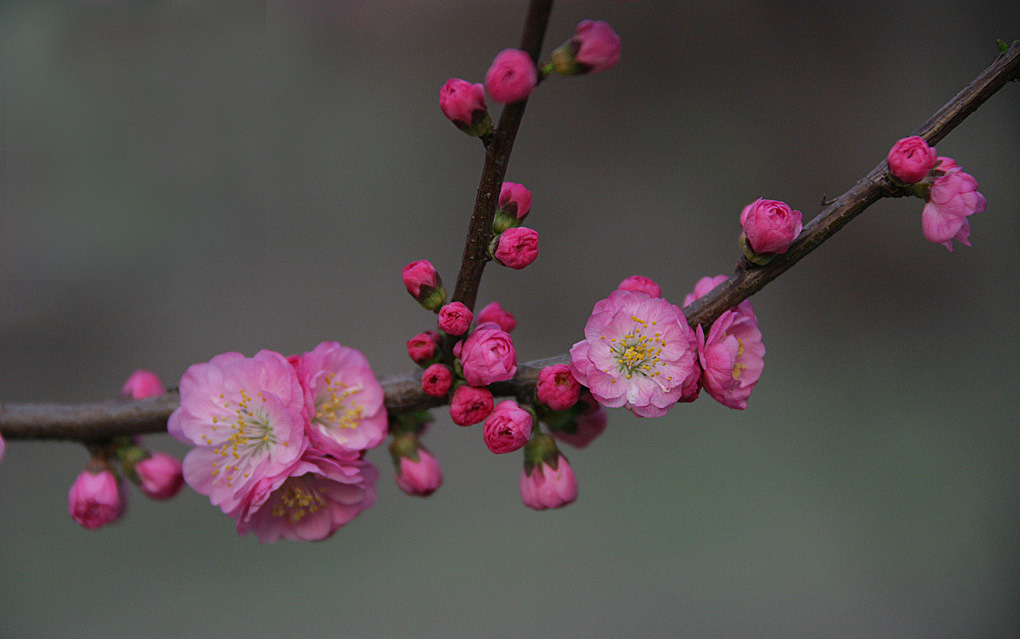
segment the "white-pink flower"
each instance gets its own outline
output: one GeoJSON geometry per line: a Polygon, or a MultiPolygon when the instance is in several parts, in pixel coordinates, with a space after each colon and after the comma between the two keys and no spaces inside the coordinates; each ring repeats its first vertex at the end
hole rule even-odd
{"type": "Polygon", "coordinates": [[[695,371],[690,330],[681,309],[662,298],[652,298],[644,293],[617,289],[608,298],[597,303],[585,327],[585,340],[576,343],[571,350],[571,370],[578,381],[589,388],[596,400],[608,407],[625,407],[642,417],[663,416],[682,397],[684,381],[695,371]]]}
{"type": "Polygon", "coordinates": [[[974,177],[960,169],[952,159],[940,157],[936,169],[949,171],[933,180],[922,214],[922,228],[925,238],[930,241],[942,244],[952,252],[954,239],[970,247],[969,237],[970,231],[968,216],[986,210],[986,200],[978,190],[978,184],[974,177]]]}
{"type": "Polygon", "coordinates": [[[287,472],[306,448],[305,424],[310,409],[294,368],[281,354],[264,350],[251,359],[239,353],[226,353],[190,367],[181,379],[180,388],[181,405],[170,417],[168,430],[176,439],[196,447],[184,458],[183,469],[186,482],[199,493],[209,496],[211,502],[227,513],[234,511],[258,481],[287,472]]]}
{"type": "Polygon", "coordinates": [[[713,398],[726,406],[737,409],[745,409],[750,395],[762,372],[765,347],[754,316],[745,314],[738,309],[724,312],[712,325],[707,340],[701,325],[697,326],[698,353],[703,373],[701,379],[702,385],[713,398]]]}

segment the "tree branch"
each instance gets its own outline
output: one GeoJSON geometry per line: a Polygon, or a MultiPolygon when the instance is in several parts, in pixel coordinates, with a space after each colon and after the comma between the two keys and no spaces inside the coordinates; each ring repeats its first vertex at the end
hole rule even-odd
{"type": "MultiPolygon", "coordinates": [[[[158,398],[143,400],[125,400],[73,405],[43,404],[13,404],[0,407],[0,432],[6,439],[61,439],[88,442],[115,436],[165,432],[168,416],[180,404],[177,392],[170,392],[158,398]]],[[[883,161],[807,225],[801,236],[786,253],[764,267],[754,268],[742,260],[735,274],[711,292],[684,309],[690,325],[709,324],[723,312],[739,304],[791,267],[881,197],[896,195],[900,191],[887,178],[887,163],[883,161]]],[[[1020,46],[1014,44],[915,132],[931,143],[939,141],[1010,80],[1020,76],[1020,46]]],[[[444,404],[444,400],[426,395],[420,388],[419,372],[383,380],[386,408],[394,414],[437,407],[444,404]]],[[[569,361],[566,354],[553,358],[521,364],[513,380],[492,385],[493,395],[527,397],[533,393],[538,373],[544,366],[569,361]]],[[[476,205],[477,214],[483,201],[494,208],[495,189],[483,192],[491,160],[488,153],[476,205]]],[[[510,137],[501,143],[494,140],[492,148],[504,143],[505,155],[500,154],[503,171],[523,108],[521,102],[516,124],[504,131],[510,137]]],[[[545,28],[551,1],[536,1],[529,12],[529,26],[536,6],[545,8],[541,31],[545,28]]],[[[473,304],[481,271],[479,266],[473,285],[465,284],[473,304]]],[[[540,47],[541,33],[529,42],[526,28],[525,41],[540,47]]],[[[492,174],[495,186],[501,184],[503,172],[492,174]]],[[[491,214],[487,226],[483,226],[484,237],[491,233],[491,214]]],[[[503,130],[503,119],[509,117],[505,109],[499,128],[503,130]]],[[[502,171],[494,163],[491,171],[502,171]]],[[[466,305],[468,297],[460,297],[466,305]]]]}

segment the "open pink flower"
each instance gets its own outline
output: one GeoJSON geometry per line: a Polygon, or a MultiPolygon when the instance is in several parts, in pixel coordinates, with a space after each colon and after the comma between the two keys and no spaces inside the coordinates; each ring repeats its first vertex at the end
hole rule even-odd
{"type": "Polygon", "coordinates": [[[120,482],[109,469],[96,472],[86,469],[79,474],[69,491],[68,498],[68,507],[70,515],[78,524],[87,529],[97,529],[118,519],[124,511],[124,498],[120,482]]]}
{"type": "Polygon", "coordinates": [[[142,399],[160,396],[166,391],[159,377],[154,372],[144,369],[140,369],[133,372],[125,383],[121,391],[121,396],[125,398],[136,399],[142,399]]]}
{"type": "Polygon", "coordinates": [[[510,380],[517,372],[517,355],[510,335],[495,324],[480,324],[467,339],[461,342],[457,355],[461,361],[465,380],[471,386],[484,387],[494,382],[510,380]]]}
{"type": "Polygon", "coordinates": [[[681,309],[662,298],[650,298],[646,293],[616,290],[608,298],[597,303],[585,327],[585,339],[571,347],[571,370],[578,381],[589,388],[592,394],[601,404],[611,407],[625,407],[641,417],[661,417],[679,400],[683,392],[683,383],[694,370],[694,355],[691,348],[690,329],[681,309]]]}
{"type": "Polygon", "coordinates": [[[498,454],[513,452],[524,446],[531,437],[533,422],[531,414],[526,410],[520,407],[516,401],[506,400],[499,403],[485,421],[483,432],[484,441],[491,452],[498,454]]]}
{"type": "Polygon", "coordinates": [[[309,402],[314,407],[308,426],[308,434],[313,445],[321,451],[340,457],[350,457],[381,443],[387,432],[387,414],[383,403],[384,393],[365,356],[355,349],[332,342],[322,342],[313,351],[303,354],[297,371],[309,402]]]}
{"type": "Polygon", "coordinates": [[[493,99],[502,103],[512,103],[526,99],[537,84],[537,69],[533,60],[527,53],[519,49],[506,49],[498,53],[485,75],[485,88],[493,99]]]}
{"type": "Polygon", "coordinates": [[[504,310],[498,302],[492,302],[481,310],[478,314],[477,319],[479,325],[485,323],[494,323],[508,333],[516,327],[517,323],[513,314],[508,311],[504,310]]]}
{"type": "Polygon", "coordinates": [[[306,404],[305,393],[291,364],[279,353],[263,350],[251,359],[239,353],[226,353],[188,368],[180,382],[180,407],[170,416],[168,431],[180,441],[195,446],[185,457],[183,467],[185,480],[191,487],[228,513],[236,509],[257,481],[285,472],[300,457],[306,446],[305,423],[314,408],[306,404]]]}
{"type": "Polygon", "coordinates": [[[634,275],[624,279],[617,287],[619,289],[643,292],[654,298],[662,297],[661,288],[655,281],[647,277],[639,275],[634,275]]]}
{"type": "Polygon", "coordinates": [[[949,171],[936,178],[932,184],[922,214],[922,228],[925,238],[930,241],[943,244],[948,250],[953,251],[953,240],[957,240],[966,246],[970,246],[969,238],[970,230],[968,216],[984,211],[986,207],[986,199],[978,190],[978,184],[974,177],[958,168],[955,162],[949,158],[939,158],[937,169],[949,171]]]}
{"type": "Polygon", "coordinates": [[[887,156],[890,174],[899,181],[908,184],[916,183],[926,177],[935,164],[937,155],[935,147],[930,147],[924,139],[919,136],[910,136],[897,141],[890,150],[887,156]]]}
{"type": "Polygon", "coordinates": [[[737,409],[745,409],[751,392],[761,376],[765,349],[756,319],[731,309],[723,313],[712,325],[707,340],[701,325],[697,326],[698,353],[703,372],[701,380],[704,387],[713,398],[726,406],[737,409]]]}

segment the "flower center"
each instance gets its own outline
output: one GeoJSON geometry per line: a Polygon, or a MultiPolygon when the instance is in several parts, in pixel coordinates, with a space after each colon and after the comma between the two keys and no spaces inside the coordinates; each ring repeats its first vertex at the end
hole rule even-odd
{"type": "MultiPolygon", "coordinates": [[[[255,402],[243,387],[239,392],[240,400],[234,409],[234,416],[229,426],[231,432],[228,438],[220,447],[212,451],[226,460],[221,468],[220,462],[213,463],[213,476],[218,476],[222,469],[228,486],[232,484],[235,473],[241,472],[240,464],[243,460],[246,465],[266,454],[270,447],[276,444],[276,437],[266,409],[261,405],[267,401],[259,390],[256,395],[260,402],[255,402]]],[[[232,402],[220,394],[224,408],[231,408],[232,402]]],[[[213,417],[213,424],[219,421],[218,417],[213,417]]],[[[250,473],[244,472],[243,477],[248,478],[250,473]]],[[[217,426],[212,425],[212,430],[216,430],[217,426]]],[[[208,437],[204,437],[206,441],[210,441],[208,437]]]]}
{"type": "Polygon", "coordinates": [[[621,339],[611,338],[612,345],[611,350],[614,353],[619,371],[625,374],[627,379],[631,379],[633,374],[639,374],[653,378],[659,375],[660,371],[656,370],[661,363],[658,356],[666,344],[661,338],[661,333],[656,331],[652,337],[644,336],[642,329],[649,330],[646,321],[632,314],[631,320],[636,324],[635,328],[626,334],[621,339]]]}
{"type": "Polygon", "coordinates": [[[362,384],[355,387],[348,387],[343,381],[335,380],[334,374],[330,374],[325,377],[325,386],[320,390],[316,404],[316,412],[314,421],[324,426],[334,426],[343,429],[354,429],[358,427],[362,416],[363,407],[354,401],[346,402],[347,399],[362,390],[362,384]]]}
{"type": "Polygon", "coordinates": [[[732,370],[732,376],[735,380],[739,378],[743,371],[747,368],[746,364],[741,362],[740,359],[744,353],[745,349],[742,341],[740,338],[736,338],[738,343],[738,350],[735,358],[736,362],[732,370]]]}
{"type": "Polygon", "coordinates": [[[272,507],[271,514],[276,517],[287,517],[292,524],[298,522],[310,513],[314,513],[320,508],[325,506],[325,500],[312,488],[299,478],[292,478],[281,487],[276,504],[272,507]]]}

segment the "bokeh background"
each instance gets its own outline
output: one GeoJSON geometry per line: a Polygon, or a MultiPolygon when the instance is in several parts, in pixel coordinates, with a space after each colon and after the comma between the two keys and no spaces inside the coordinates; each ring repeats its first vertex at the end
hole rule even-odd
{"type": "MultiPolygon", "coordinates": [[[[377,505],[325,543],[262,545],[234,533],[232,521],[191,490],[169,503],[149,502],[132,489],[130,512],[121,522],[98,532],[83,531],[66,516],[66,492],[87,454],[75,444],[11,441],[0,468],[0,637],[271,636],[1015,637],[1020,630],[1020,436],[1017,414],[1020,298],[1015,262],[1020,239],[1020,85],[1009,85],[937,147],[978,178],[989,209],[973,218],[973,247],[949,252],[922,239],[919,200],[882,201],[753,299],[768,349],[765,372],[745,412],[728,410],[707,397],[654,421],[613,410],[609,430],[587,450],[565,450],[581,482],[576,505],[538,514],[520,505],[520,455],[492,456],[482,444],[480,428],[456,429],[441,409],[426,443],[443,463],[446,484],[429,500],[406,497],[395,486],[385,450],[369,454],[382,471],[377,505]]],[[[152,368],[173,385],[187,366],[228,350],[300,352],[333,338],[367,353],[380,376],[409,371],[403,341],[433,322],[404,292],[398,272],[411,259],[428,258],[453,283],[482,162],[482,148],[445,121],[437,106],[438,87],[451,75],[480,81],[495,52],[518,42],[525,1],[2,1],[0,11],[5,170],[0,218],[0,402],[77,401],[112,398],[133,368],[152,368]]],[[[649,0],[635,3],[561,1],[554,9],[546,54],[584,18],[607,19],[623,37],[623,59],[610,73],[545,82],[530,102],[507,177],[531,188],[543,253],[524,272],[487,268],[479,302],[500,301],[520,319],[514,340],[524,361],[562,353],[579,338],[592,304],[629,274],[651,275],[676,302],[704,275],[732,271],[741,206],[760,196],[786,200],[811,218],[823,197],[842,193],[993,59],[996,39],[1020,38],[1020,11],[1010,2],[758,2],[649,0]]],[[[153,448],[185,452],[166,435],[147,438],[153,448]]]]}

